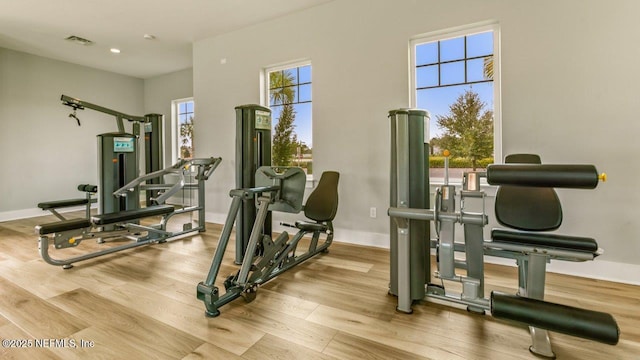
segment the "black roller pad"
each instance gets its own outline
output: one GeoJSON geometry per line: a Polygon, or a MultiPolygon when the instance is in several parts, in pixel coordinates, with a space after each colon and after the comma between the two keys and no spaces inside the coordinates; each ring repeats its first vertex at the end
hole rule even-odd
{"type": "Polygon", "coordinates": [[[521,245],[526,245],[538,247],[543,247],[595,253],[598,251],[598,243],[592,238],[553,234],[522,232],[506,230],[492,229],[492,240],[496,242],[503,242],[521,245]]]}
{"type": "Polygon", "coordinates": [[[491,295],[491,310],[493,317],[518,321],[539,328],[613,345],[618,343],[620,331],[615,320],[610,314],[596,311],[582,309],[519,296],[500,293],[493,291],[491,295]]]}
{"type": "Polygon", "coordinates": [[[509,185],[539,187],[564,188],[571,188],[592,189],[596,187],[599,180],[596,168],[592,165],[558,165],[552,164],[548,165],[526,164],[508,164],[498,165],[494,164],[487,167],[487,182],[492,185],[509,185]]]}

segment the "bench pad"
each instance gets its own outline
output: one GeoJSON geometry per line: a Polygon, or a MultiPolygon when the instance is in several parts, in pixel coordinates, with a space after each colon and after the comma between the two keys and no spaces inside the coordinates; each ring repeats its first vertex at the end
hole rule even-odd
{"type": "Polygon", "coordinates": [[[544,247],[562,249],[594,253],[598,252],[598,244],[594,239],[590,238],[544,233],[536,233],[515,231],[496,229],[492,229],[492,237],[493,241],[524,245],[544,247]]]}
{"type": "Polygon", "coordinates": [[[113,213],[97,215],[92,216],[91,219],[92,223],[96,225],[104,225],[111,224],[148,217],[168,214],[174,212],[174,207],[170,205],[159,205],[144,208],[113,213]]]}
{"type": "Polygon", "coordinates": [[[52,209],[68,207],[74,206],[85,205],[87,204],[89,200],[85,198],[79,198],[77,199],[73,199],[53,201],[39,203],[37,206],[43,210],[47,210],[52,209]]]}
{"type": "Polygon", "coordinates": [[[88,228],[92,226],[91,222],[87,219],[71,219],[67,220],[49,223],[36,226],[36,230],[39,235],[43,235],[55,233],[65,231],[86,228],[88,228]]]}

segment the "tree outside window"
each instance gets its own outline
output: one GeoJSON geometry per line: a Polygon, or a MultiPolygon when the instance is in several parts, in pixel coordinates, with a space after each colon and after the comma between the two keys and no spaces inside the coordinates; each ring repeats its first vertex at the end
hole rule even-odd
{"type": "Polygon", "coordinates": [[[193,132],[194,118],[194,102],[190,100],[188,101],[180,102],[177,104],[178,112],[178,128],[177,147],[179,150],[178,157],[182,159],[189,159],[193,158],[194,154],[193,132]]]}
{"type": "Polygon", "coordinates": [[[272,163],[276,166],[298,166],[304,169],[308,175],[312,174],[312,143],[311,90],[311,65],[305,65],[265,71],[268,75],[269,103],[274,121],[272,137],[272,163]]]}
{"type": "MultiPolygon", "coordinates": [[[[415,97],[415,105],[419,108],[428,110],[431,118],[429,131],[431,148],[430,161],[430,177],[441,177],[444,160],[441,155],[443,150],[451,151],[450,167],[476,169],[494,162],[496,126],[494,104],[494,46],[495,30],[484,30],[469,31],[456,36],[444,35],[414,41],[412,46],[415,75],[414,79],[415,97]]],[[[452,171],[455,177],[461,177],[461,172],[452,171]]]]}

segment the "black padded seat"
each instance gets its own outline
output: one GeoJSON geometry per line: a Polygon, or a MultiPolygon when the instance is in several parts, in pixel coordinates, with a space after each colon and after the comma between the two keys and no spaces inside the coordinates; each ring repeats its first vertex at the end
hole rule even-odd
{"type": "MultiPolygon", "coordinates": [[[[495,212],[497,221],[501,224],[517,230],[492,229],[492,241],[520,245],[577,251],[597,254],[598,248],[597,242],[591,238],[562,235],[558,234],[540,233],[542,231],[555,230],[559,228],[562,223],[562,209],[560,201],[554,189],[550,188],[525,186],[502,185],[497,190],[495,204],[495,212]]],[[[533,154],[512,154],[505,158],[505,164],[541,164],[540,156],[533,154]]]]}
{"type": "Polygon", "coordinates": [[[36,230],[39,235],[43,235],[55,233],[65,231],[92,227],[92,223],[87,219],[69,219],[71,220],[66,220],[39,225],[35,227],[36,230]]]}
{"type": "MultiPolygon", "coordinates": [[[[530,231],[542,231],[555,230],[559,228],[562,222],[562,210],[558,196],[553,188],[501,185],[497,190],[495,204],[495,210],[496,220],[501,224],[514,229],[530,231]]],[[[541,164],[541,160],[539,156],[535,154],[510,154],[505,159],[505,164],[541,164]]]]}
{"type": "Polygon", "coordinates": [[[89,201],[88,199],[84,198],[80,198],[76,199],[73,199],[53,201],[39,203],[37,206],[43,210],[47,210],[59,208],[69,207],[82,205],[86,205],[89,201]]]}
{"type": "Polygon", "coordinates": [[[336,216],[338,205],[338,189],[339,173],[334,171],[325,171],[322,174],[317,186],[309,196],[305,205],[304,210],[305,216],[310,219],[320,222],[332,221],[336,216]]]}
{"type": "Polygon", "coordinates": [[[491,235],[494,242],[500,242],[538,247],[542,247],[587,252],[596,254],[598,250],[598,244],[593,238],[571,236],[555,234],[523,232],[498,229],[493,229],[491,235]]]}
{"type": "Polygon", "coordinates": [[[165,215],[174,212],[174,207],[170,205],[159,205],[144,208],[113,213],[104,214],[92,216],[91,220],[93,224],[100,226],[144,218],[154,216],[165,215]]]}
{"type": "Polygon", "coordinates": [[[325,224],[321,223],[315,223],[304,221],[296,221],[295,224],[296,228],[300,229],[301,230],[310,232],[319,231],[323,232],[327,230],[328,228],[329,227],[325,224]]]}

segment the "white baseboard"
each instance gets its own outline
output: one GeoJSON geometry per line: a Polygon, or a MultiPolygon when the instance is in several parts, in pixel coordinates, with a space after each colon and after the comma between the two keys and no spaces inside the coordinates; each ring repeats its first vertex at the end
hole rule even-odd
{"type": "Polygon", "coordinates": [[[29,218],[46,215],[51,214],[48,212],[46,212],[39,208],[34,208],[30,209],[26,209],[3,212],[0,212],[0,222],[29,218]]]}
{"type": "MultiPolygon", "coordinates": [[[[547,271],[551,272],[595,279],[635,285],[640,285],[640,265],[614,262],[596,258],[594,261],[581,262],[553,261],[547,266],[547,271]]],[[[389,234],[374,233],[362,231],[343,229],[337,228],[335,232],[334,241],[344,243],[389,249],[389,234]]],[[[0,212],[0,222],[42,216],[51,214],[37,208],[0,212]]],[[[516,267],[515,260],[488,256],[484,260],[489,263],[516,267]]],[[[205,221],[220,224],[224,224],[227,214],[207,212],[205,221]]],[[[277,224],[274,220],[273,230],[279,232],[286,230],[291,232],[291,229],[277,224]]],[[[64,209],[61,213],[84,210],[83,206],[64,209]]]]}
{"type": "Polygon", "coordinates": [[[373,233],[361,231],[341,229],[334,229],[334,241],[337,242],[352,244],[388,249],[390,248],[390,240],[388,234],[373,233]]]}
{"type": "MultiPolygon", "coordinates": [[[[560,261],[552,261],[547,266],[547,272],[556,273],[588,278],[635,285],[640,285],[640,265],[614,262],[597,258],[593,261],[580,262],[560,261]]],[[[334,241],[339,242],[383,248],[389,249],[389,234],[371,233],[367,232],[341,229],[335,229],[335,236],[334,241]]],[[[484,260],[488,263],[517,267],[515,260],[490,256],[486,256],[484,260]]]]}
{"type": "Polygon", "coordinates": [[[218,224],[224,224],[226,220],[227,214],[218,213],[210,212],[205,212],[205,220],[208,222],[218,224]]]}
{"type": "MultiPolygon", "coordinates": [[[[547,266],[547,272],[576,276],[581,277],[635,285],[640,285],[640,265],[614,262],[603,260],[596,258],[595,260],[582,262],[560,261],[556,261],[552,260],[547,266]]],[[[495,264],[516,267],[516,260],[510,259],[487,256],[484,262],[495,264]]]]}
{"type": "MultiPolygon", "coordinates": [[[[16,210],[14,211],[0,212],[0,222],[9,221],[42,216],[52,215],[52,213],[48,211],[45,211],[39,208],[32,208],[28,209],[16,210]]],[[[57,209],[57,212],[61,214],[70,212],[79,211],[83,211],[87,208],[84,206],[75,206],[62,209],[57,209]]],[[[93,204],[91,208],[93,209],[97,208],[97,204],[93,204]]]]}

